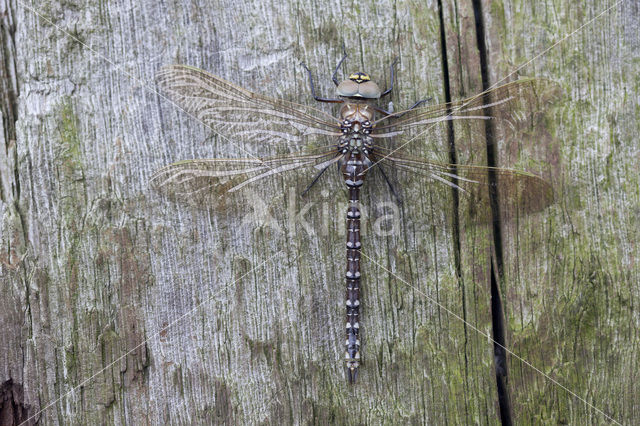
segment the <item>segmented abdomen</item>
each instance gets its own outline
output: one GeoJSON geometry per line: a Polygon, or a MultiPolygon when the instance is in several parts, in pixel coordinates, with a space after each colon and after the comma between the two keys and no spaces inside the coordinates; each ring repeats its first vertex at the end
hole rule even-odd
{"type": "Polygon", "coordinates": [[[360,221],[361,215],[359,207],[360,188],[364,182],[364,178],[369,163],[365,155],[360,152],[347,154],[341,168],[344,179],[349,191],[349,205],[347,211],[347,240],[346,291],[346,311],[347,315],[346,330],[346,359],[347,375],[350,383],[355,383],[357,376],[360,359],[359,311],[360,305],[359,297],[360,291],[360,252],[361,248],[360,235],[360,221]]]}

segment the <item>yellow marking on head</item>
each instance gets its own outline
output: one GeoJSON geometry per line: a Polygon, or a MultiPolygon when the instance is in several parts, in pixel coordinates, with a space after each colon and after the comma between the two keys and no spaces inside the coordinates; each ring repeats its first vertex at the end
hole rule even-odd
{"type": "Polygon", "coordinates": [[[369,75],[365,73],[359,72],[355,72],[357,73],[352,73],[349,77],[349,79],[358,83],[360,83],[371,80],[369,75]]]}

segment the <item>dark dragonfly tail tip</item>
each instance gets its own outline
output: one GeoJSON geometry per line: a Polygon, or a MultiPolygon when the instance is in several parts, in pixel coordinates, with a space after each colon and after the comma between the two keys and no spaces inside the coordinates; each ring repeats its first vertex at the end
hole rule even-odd
{"type": "Polygon", "coordinates": [[[358,373],[358,367],[347,367],[347,374],[348,380],[350,385],[356,384],[358,373]]]}

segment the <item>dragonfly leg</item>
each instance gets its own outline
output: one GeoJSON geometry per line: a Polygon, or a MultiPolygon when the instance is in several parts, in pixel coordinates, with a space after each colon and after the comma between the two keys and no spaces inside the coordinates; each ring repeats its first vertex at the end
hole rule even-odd
{"type": "Polygon", "coordinates": [[[397,64],[399,59],[400,58],[396,57],[390,66],[390,87],[381,94],[380,97],[383,97],[389,94],[393,89],[394,81],[395,67],[397,64]]]}
{"type": "Polygon", "coordinates": [[[319,179],[324,173],[331,165],[330,163],[329,165],[325,166],[314,178],[312,181],[301,194],[301,196],[305,196],[308,191],[314,186],[319,179]]]}
{"type": "MultiPolygon", "coordinates": [[[[417,102],[409,108],[401,113],[393,116],[396,118],[402,117],[404,114],[420,106],[426,102],[430,101],[432,99],[430,96],[429,98],[423,99],[417,102]]],[[[375,106],[374,109],[378,112],[386,116],[393,114],[392,112],[383,109],[379,107],[375,106]]]]}
{"type": "Polygon", "coordinates": [[[305,69],[308,75],[310,86],[311,91],[312,95],[316,101],[320,102],[335,103],[342,103],[343,101],[344,100],[338,99],[336,99],[324,98],[316,96],[314,84],[312,74],[310,70],[303,61],[301,64],[305,69]]]}
{"type": "Polygon", "coordinates": [[[343,62],[347,57],[346,49],[344,43],[342,44],[343,50],[343,56],[337,65],[332,76],[332,80],[337,87],[339,85],[339,81],[338,81],[336,76],[339,69],[343,62]]]}
{"type": "Polygon", "coordinates": [[[385,172],[383,167],[382,166],[378,161],[374,166],[378,167],[381,172],[382,175],[386,182],[389,187],[392,194],[398,203],[400,205],[404,204],[402,200],[396,191],[395,188],[385,172]]]}

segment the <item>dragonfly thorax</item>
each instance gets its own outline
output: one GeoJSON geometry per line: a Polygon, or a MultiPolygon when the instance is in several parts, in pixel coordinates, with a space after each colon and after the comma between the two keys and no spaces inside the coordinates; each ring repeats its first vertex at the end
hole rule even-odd
{"type": "Polygon", "coordinates": [[[338,146],[342,153],[350,153],[354,154],[363,153],[367,155],[371,152],[373,142],[370,134],[373,128],[372,122],[375,111],[372,106],[366,104],[352,103],[346,103],[341,109],[340,113],[342,121],[341,126],[342,134],[338,146]]]}
{"type": "Polygon", "coordinates": [[[343,105],[340,110],[340,116],[342,121],[349,120],[347,121],[354,122],[363,123],[368,122],[372,122],[374,118],[375,112],[374,107],[368,104],[362,103],[354,103],[348,102],[343,105]]]}
{"type": "Polygon", "coordinates": [[[339,147],[340,151],[344,154],[349,153],[353,154],[357,154],[362,153],[366,155],[369,155],[372,148],[371,140],[368,136],[364,135],[352,134],[354,135],[344,136],[340,139],[339,147]]]}

